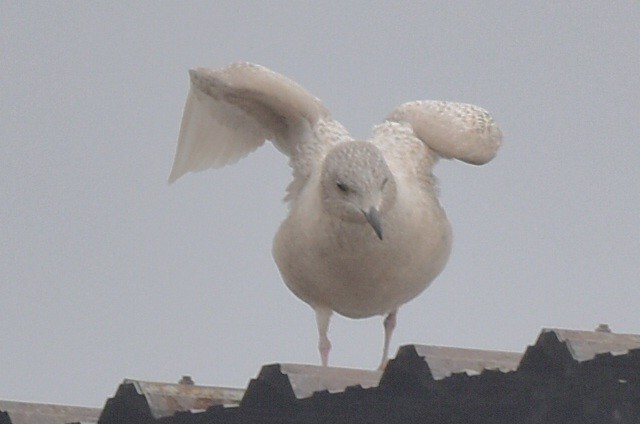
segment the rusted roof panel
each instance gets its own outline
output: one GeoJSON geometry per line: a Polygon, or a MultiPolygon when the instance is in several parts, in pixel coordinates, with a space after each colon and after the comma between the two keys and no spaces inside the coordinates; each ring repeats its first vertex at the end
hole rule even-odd
{"type": "Polygon", "coordinates": [[[200,386],[189,384],[178,384],[150,382],[126,379],[122,384],[131,384],[135,387],[137,392],[145,397],[152,413],[155,418],[167,417],[172,415],[179,411],[202,411],[212,406],[221,405],[238,405],[244,393],[243,389],[204,386],[200,386]]]}
{"type": "Polygon", "coordinates": [[[608,331],[584,331],[560,329],[543,329],[541,335],[545,333],[553,332],[561,342],[565,342],[574,359],[580,362],[593,359],[597,354],[608,353],[615,355],[626,354],[630,349],[640,349],[640,335],[630,334],[619,334],[608,331]]]}
{"type": "Polygon", "coordinates": [[[101,412],[100,409],[84,407],[61,405],[32,403],[0,400],[0,411],[8,412],[12,424],[62,424],[75,423],[92,424],[97,423],[101,412]]]}
{"type": "Polygon", "coordinates": [[[382,372],[375,370],[356,369],[284,363],[286,364],[280,364],[280,371],[287,376],[294,392],[298,399],[309,397],[315,392],[321,391],[338,392],[344,391],[347,387],[359,385],[365,388],[376,387],[379,383],[382,372]]]}
{"type": "Polygon", "coordinates": [[[521,353],[497,351],[491,351],[437,346],[413,345],[418,355],[424,358],[428,365],[432,375],[435,380],[439,380],[456,373],[466,373],[470,375],[479,374],[485,370],[498,370],[505,372],[516,370],[522,357],[521,353]]]}

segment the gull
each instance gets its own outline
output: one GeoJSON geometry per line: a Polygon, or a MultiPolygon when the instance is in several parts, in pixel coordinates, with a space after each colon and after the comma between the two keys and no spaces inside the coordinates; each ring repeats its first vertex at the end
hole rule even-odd
{"type": "Polygon", "coordinates": [[[315,311],[318,334],[318,347],[322,365],[327,366],[331,344],[327,333],[332,312],[354,319],[383,315],[384,337],[381,370],[386,366],[389,347],[399,308],[424,291],[443,269],[450,255],[452,240],[451,227],[439,202],[437,184],[431,170],[440,158],[455,159],[477,165],[491,161],[503,140],[501,131],[487,111],[474,105],[441,101],[414,101],[402,104],[390,113],[382,124],[375,126],[370,140],[356,140],[330,113],[321,101],[295,82],[260,65],[240,61],[221,69],[196,68],[190,71],[190,88],[185,105],[173,167],[169,179],[170,184],[186,173],[220,167],[236,162],[268,141],[288,157],[293,176],[285,197],[290,212],[275,235],[272,253],[283,280],[288,288],[315,311]]]}

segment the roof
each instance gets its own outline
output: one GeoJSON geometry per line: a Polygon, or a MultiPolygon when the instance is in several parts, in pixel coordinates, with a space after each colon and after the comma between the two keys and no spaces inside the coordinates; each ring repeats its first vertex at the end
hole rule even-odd
{"type": "MultiPolygon", "coordinates": [[[[311,396],[314,392],[327,391],[332,393],[344,391],[347,387],[359,385],[364,388],[376,387],[378,384],[383,371],[373,370],[355,369],[296,364],[284,363],[286,364],[278,364],[279,371],[287,377],[295,395],[299,399],[311,396]]],[[[258,377],[261,379],[262,371],[258,377]]]]}
{"type": "Polygon", "coordinates": [[[632,334],[619,334],[608,331],[584,331],[561,329],[543,329],[540,336],[541,337],[547,333],[551,333],[555,334],[559,341],[565,343],[574,360],[581,362],[592,359],[597,355],[607,353],[614,355],[626,354],[630,350],[640,348],[640,335],[632,334]]]}
{"type": "Polygon", "coordinates": [[[102,412],[88,408],[0,401],[0,424],[49,424],[88,423],[115,424],[278,423],[309,422],[331,424],[361,422],[393,424],[411,422],[511,422],[514,416],[523,417],[522,422],[562,422],[566,424],[640,422],[640,335],[611,333],[603,324],[595,331],[543,329],[534,343],[522,353],[422,345],[403,345],[384,371],[328,367],[286,363],[265,365],[249,383],[246,390],[211,386],[196,386],[189,376],[182,377],[180,384],[151,382],[127,379],[120,385],[114,397],[107,400],[102,412]]]}
{"type": "Polygon", "coordinates": [[[243,389],[228,388],[208,386],[198,386],[191,384],[178,384],[142,381],[137,380],[125,379],[123,385],[132,385],[139,394],[145,397],[153,417],[158,418],[170,416],[179,411],[202,411],[212,406],[221,405],[234,405],[239,403],[244,393],[243,389]]]}
{"type": "MultiPolygon", "coordinates": [[[[479,374],[486,370],[495,370],[503,372],[516,371],[524,355],[516,352],[493,351],[461,348],[421,345],[411,345],[418,356],[422,357],[427,364],[434,380],[439,380],[458,373],[465,373],[469,375],[479,374]]],[[[554,335],[559,342],[565,344],[567,349],[575,361],[581,362],[593,359],[596,355],[605,354],[617,355],[626,354],[631,350],[640,348],[640,335],[612,333],[606,325],[600,325],[596,331],[587,331],[547,328],[543,329],[538,340],[541,341],[549,335],[554,335]]]]}
{"type": "Polygon", "coordinates": [[[251,381],[239,407],[211,409],[199,417],[179,418],[162,424],[181,424],[202,422],[229,423],[350,423],[359,422],[391,424],[413,422],[513,422],[513,417],[520,417],[519,422],[582,424],[588,422],[603,424],[640,422],[640,405],[637,401],[640,390],[640,346],[636,347],[639,336],[587,331],[544,329],[534,344],[521,353],[419,345],[402,346],[394,359],[390,360],[377,385],[371,385],[375,371],[356,370],[287,364],[274,364],[263,367],[258,376],[251,381]]]}
{"type": "Polygon", "coordinates": [[[98,422],[101,410],[96,408],[49,404],[32,403],[0,400],[0,411],[7,412],[12,424],[65,424],[72,423],[93,424],[98,422]]]}
{"type": "Polygon", "coordinates": [[[512,371],[516,370],[523,355],[515,352],[491,351],[460,348],[420,345],[412,345],[418,356],[423,357],[429,368],[434,379],[439,380],[448,377],[453,374],[460,373],[465,373],[469,375],[481,374],[484,370],[498,370],[504,372],[512,371]]]}

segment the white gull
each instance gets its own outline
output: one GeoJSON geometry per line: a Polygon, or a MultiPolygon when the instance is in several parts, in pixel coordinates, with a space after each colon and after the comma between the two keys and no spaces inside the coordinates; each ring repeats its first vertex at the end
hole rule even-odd
{"type": "Polygon", "coordinates": [[[399,307],[419,295],[444,268],[451,250],[451,229],[437,196],[437,185],[431,170],[439,158],[453,158],[477,165],[491,161],[501,143],[502,133],[486,110],[472,105],[440,101],[416,101],[403,104],[391,112],[383,123],[375,127],[372,139],[364,141],[354,140],[340,123],[333,119],[319,100],[293,81],[264,67],[248,63],[235,63],[221,70],[200,68],[190,71],[191,87],[186,102],[175,159],[169,182],[173,182],[187,172],[219,167],[235,162],[269,140],[288,157],[294,174],[285,198],[291,210],[276,234],[273,246],[273,256],[285,283],[292,292],[315,310],[318,329],[321,363],[327,365],[331,346],[327,334],[332,311],[351,318],[363,318],[384,314],[384,342],[381,367],[385,365],[399,307]]]}

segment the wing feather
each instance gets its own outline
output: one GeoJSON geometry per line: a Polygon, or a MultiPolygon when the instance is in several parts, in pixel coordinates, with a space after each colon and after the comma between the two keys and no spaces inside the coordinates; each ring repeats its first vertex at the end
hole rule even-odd
{"type": "Polygon", "coordinates": [[[468,163],[479,165],[487,162],[494,158],[502,141],[502,132],[488,112],[480,107],[468,104],[439,101],[415,101],[401,105],[388,115],[387,120],[402,123],[408,123],[412,128],[416,136],[441,157],[458,159],[468,163]]]}
{"type": "Polygon", "coordinates": [[[321,118],[330,116],[328,112],[319,100],[293,81],[261,66],[247,63],[237,63],[220,70],[200,68],[190,71],[191,84],[185,105],[174,163],[169,179],[170,184],[186,173],[224,166],[235,162],[261,146],[267,140],[273,141],[277,148],[289,156],[294,152],[296,143],[300,143],[301,127],[310,128],[321,118]]]}

